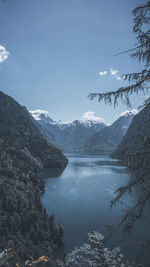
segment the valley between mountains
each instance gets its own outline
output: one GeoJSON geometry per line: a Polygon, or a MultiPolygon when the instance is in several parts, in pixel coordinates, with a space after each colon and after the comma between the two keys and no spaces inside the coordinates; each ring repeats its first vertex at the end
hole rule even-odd
{"type": "Polygon", "coordinates": [[[117,120],[109,126],[100,120],[76,120],[72,122],[66,123],[61,122],[57,122],[50,118],[47,111],[35,110],[30,112],[37,126],[45,138],[65,152],[85,152],[94,153],[99,151],[104,150],[108,151],[114,149],[121,141],[123,137],[126,133],[130,125],[133,118],[137,112],[135,110],[126,112],[121,114],[117,120]]]}
{"type": "MultiPolygon", "coordinates": [[[[95,228],[102,230],[101,226],[107,222],[122,215],[121,205],[113,216],[106,212],[108,204],[114,196],[114,191],[117,190],[120,198],[126,190],[140,181],[144,184],[139,194],[140,200],[136,201],[137,197],[125,196],[125,207],[130,208],[134,203],[131,216],[127,226],[131,228],[142,211],[149,198],[149,165],[150,155],[149,151],[150,140],[149,136],[150,124],[150,112],[148,107],[137,113],[129,111],[122,114],[109,126],[98,120],[78,120],[68,123],[57,122],[50,118],[46,111],[29,111],[18,103],[11,97],[0,91],[0,191],[0,217],[0,247],[3,252],[7,248],[11,248],[11,252],[4,257],[0,258],[0,267],[26,266],[27,259],[30,264],[29,254],[33,259],[37,259],[44,255],[46,261],[38,260],[39,266],[55,267],[60,266],[71,266],[57,260],[66,239],[72,247],[77,237],[77,245],[86,239],[80,237],[85,234],[82,225],[82,219],[87,233],[91,228],[90,223],[95,228]],[[40,176],[39,172],[48,170],[48,177],[40,176]],[[130,181],[129,170],[135,178],[130,181]],[[117,159],[121,161],[131,169],[127,169],[117,159]],[[80,225],[81,232],[77,230],[76,223],[80,225]],[[69,152],[69,165],[67,156],[69,152]],[[46,180],[42,178],[53,178],[46,180]],[[110,158],[110,154],[114,159],[110,158]],[[56,213],[56,221],[54,217],[56,213]],[[72,217],[72,221],[68,224],[72,217]]],[[[37,266],[32,259],[32,266],[37,266]]],[[[130,259],[129,250],[126,256],[130,259]]],[[[72,258],[66,258],[69,262],[72,258]]]]}

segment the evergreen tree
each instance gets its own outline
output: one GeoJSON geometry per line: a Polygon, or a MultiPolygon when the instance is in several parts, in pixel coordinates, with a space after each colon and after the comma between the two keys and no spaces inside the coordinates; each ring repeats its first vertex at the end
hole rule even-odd
{"type": "MultiPolygon", "coordinates": [[[[131,51],[130,58],[131,58],[143,63],[144,65],[144,69],[137,73],[124,74],[122,77],[129,82],[129,85],[125,87],[122,87],[115,91],[109,91],[105,93],[91,93],[88,97],[92,100],[97,97],[99,102],[103,101],[110,104],[114,103],[114,107],[117,104],[119,99],[125,103],[129,106],[131,106],[130,98],[130,94],[131,95],[135,93],[137,94],[140,91],[146,92],[149,88],[150,76],[150,31],[149,27],[150,25],[150,2],[149,0],[146,4],[137,6],[132,12],[133,17],[134,15],[134,21],[133,32],[137,35],[136,40],[137,38],[137,44],[134,48],[124,52],[120,53],[121,54],[129,52],[130,53],[131,51]]],[[[144,106],[150,106],[150,97],[145,100],[143,107],[144,106]]]]}
{"type": "MultiPolygon", "coordinates": [[[[105,103],[117,105],[119,100],[123,101],[130,107],[131,105],[130,100],[130,96],[135,93],[137,94],[141,91],[145,93],[150,87],[149,85],[150,79],[150,19],[150,0],[144,4],[137,7],[131,12],[134,17],[134,22],[133,31],[137,36],[137,44],[134,48],[124,52],[120,53],[121,54],[130,52],[130,58],[137,60],[144,64],[144,69],[137,73],[124,74],[123,77],[125,80],[129,81],[129,86],[122,87],[115,91],[109,91],[105,93],[91,93],[89,96],[90,99],[98,98],[99,102],[104,101],[105,103]]],[[[110,202],[112,207],[117,201],[121,200],[122,196],[127,192],[132,190],[132,188],[136,186],[140,189],[140,193],[136,202],[134,206],[126,212],[118,225],[124,224],[124,229],[128,231],[132,228],[135,222],[142,216],[145,205],[150,201],[150,174],[149,164],[139,165],[136,171],[131,169],[132,174],[131,179],[128,184],[117,189],[116,193],[116,197],[110,202]]],[[[149,154],[141,154],[145,152],[140,151],[135,155],[133,150],[133,155],[128,160],[132,163],[131,161],[143,162],[145,159],[149,160],[149,154]]],[[[150,96],[144,102],[142,107],[145,107],[144,112],[149,110],[150,106],[150,96]]],[[[148,136],[145,136],[144,143],[141,143],[141,147],[145,147],[149,150],[148,136]]]]}
{"type": "Polygon", "coordinates": [[[110,251],[108,248],[105,248],[104,243],[104,237],[99,233],[95,231],[93,233],[89,233],[88,236],[88,243],[83,244],[80,248],[76,248],[70,253],[67,256],[64,260],[64,262],[58,260],[58,266],[61,267],[90,267],[123,267],[132,266],[126,261],[125,261],[123,256],[120,252],[119,246],[110,251]]]}

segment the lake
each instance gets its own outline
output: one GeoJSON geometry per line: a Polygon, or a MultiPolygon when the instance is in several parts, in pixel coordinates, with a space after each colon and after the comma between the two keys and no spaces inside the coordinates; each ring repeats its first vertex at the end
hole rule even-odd
{"type": "MultiPolygon", "coordinates": [[[[42,197],[42,201],[49,214],[55,214],[55,221],[63,226],[65,235],[64,240],[65,251],[69,252],[76,246],[82,245],[82,243],[87,241],[87,233],[97,230],[104,235],[107,236],[108,232],[106,225],[118,222],[123,214],[125,210],[129,209],[135,202],[137,193],[127,194],[123,197],[122,202],[118,204],[110,210],[109,208],[111,199],[115,196],[114,192],[119,187],[126,184],[130,178],[130,174],[127,168],[120,163],[119,161],[104,155],[100,156],[72,155],[66,155],[69,161],[68,165],[62,174],[59,170],[44,170],[41,176],[45,179],[46,189],[44,194],[42,197]]],[[[131,235],[123,233],[121,226],[116,230],[112,236],[107,240],[106,245],[111,248],[118,244],[123,248],[125,255],[127,252],[129,258],[138,253],[133,248],[132,243],[140,239],[147,238],[147,228],[149,230],[150,220],[145,220],[144,219],[136,223],[131,235]],[[132,249],[125,246],[129,244],[131,245],[132,249]]]]}

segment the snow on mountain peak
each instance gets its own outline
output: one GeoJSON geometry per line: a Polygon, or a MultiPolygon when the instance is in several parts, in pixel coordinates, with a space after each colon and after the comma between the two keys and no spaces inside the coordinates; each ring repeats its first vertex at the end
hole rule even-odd
{"type": "Polygon", "coordinates": [[[32,110],[29,111],[34,119],[37,121],[40,121],[41,119],[41,115],[43,115],[47,118],[49,118],[48,113],[48,111],[42,110],[38,109],[40,110],[36,110],[30,111],[32,110]]]}
{"type": "Polygon", "coordinates": [[[82,120],[76,120],[72,122],[62,122],[61,120],[57,121],[53,121],[49,116],[49,115],[48,111],[43,110],[39,109],[35,110],[31,110],[29,111],[34,119],[42,123],[50,123],[56,125],[60,127],[69,126],[79,124],[77,123],[84,125],[85,127],[89,127],[95,124],[104,124],[104,119],[100,117],[98,117],[94,115],[96,113],[93,111],[89,111],[85,112],[82,118],[82,120]]]}
{"type": "Polygon", "coordinates": [[[134,109],[130,110],[126,110],[119,115],[117,113],[116,116],[118,118],[125,116],[127,117],[129,115],[135,115],[139,112],[138,111],[137,109],[134,109]]]}
{"type": "Polygon", "coordinates": [[[98,117],[94,115],[96,113],[93,111],[88,111],[84,113],[83,117],[83,121],[86,122],[100,123],[104,123],[104,119],[100,117],[98,117]]]}

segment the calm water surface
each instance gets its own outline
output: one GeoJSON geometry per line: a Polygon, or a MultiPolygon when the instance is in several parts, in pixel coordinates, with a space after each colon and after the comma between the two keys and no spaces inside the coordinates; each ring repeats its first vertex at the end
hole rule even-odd
{"type": "MultiPolygon", "coordinates": [[[[114,191],[119,187],[127,183],[130,177],[130,175],[126,167],[122,166],[118,161],[106,156],[86,156],[68,155],[69,162],[68,165],[62,174],[57,170],[47,170],[47,173],[43,173],[43,177],[45,177],[46,189],[45,193],[42,198],[42,201],[46,208],[48,213],[55,215],[55,220],[63,226],[65,234],[65,248],[67,252],[72,250],[76,246],[80,246],[83,242],[87,241],[87,233],[96,230],[100,232],[106,236],[108,232],[106,225],[118,221],[125,210],[129,208],[134,204],[136,196],[135,193],[125,195],[121,203],[111,209],[109,209],[111,199],[114,197],[114,191]]],[[[141,221],[135,226],[131,236],[123,233],[121,227],[108,239],[107,244],[108,247],[112,247],[119,244],[126,243],[131,243],[138,239],[143,239],[143,237],[147,237],[147,228],[149,228],[150,220],[146,223],[146,227],[142,228],[143,221],[141,221]]],[[[133,252],[128,249],[128,254],[133,252]]]]}

